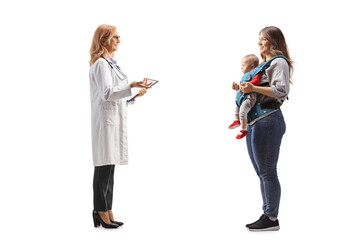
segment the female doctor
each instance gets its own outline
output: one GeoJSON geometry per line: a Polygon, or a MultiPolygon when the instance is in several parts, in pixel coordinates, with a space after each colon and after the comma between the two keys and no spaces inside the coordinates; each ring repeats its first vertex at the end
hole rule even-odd
{"type": "Polygon", "coordinates": [[[141,82],[133,82],[129,84],[126,76],[116,64],[116,61],[112,58],[113,54],[118,48],[120,41],[120,37],[117,32],[116,27],[104,24],[98,27],[94,34],[90,51],[91,56],[89,77],[90,79],[91,103],[92,150],[93,154],[93,163],[95,167],[93,183],[94,199],[93,221],[95,228],[101,224],[104,228],[117,228],[124,223],[115,221],[112,211],[112,206],[114,175],[114,171],[115,165],[122,165],[127,164],[128,160],[127,141],[127,130],[126,126],[127,116],[127,101],[125,98],[131,96],[131,88],[137,87],[141,88],[138,95],[142,97],[150,86],[145,80],[141,82]]]}

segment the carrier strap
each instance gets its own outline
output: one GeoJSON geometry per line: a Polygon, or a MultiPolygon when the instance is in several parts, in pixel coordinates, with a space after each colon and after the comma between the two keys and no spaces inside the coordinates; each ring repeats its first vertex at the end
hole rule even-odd
{"type": "Polygon", "coordinates": [[[257,103],[249,112],[247,118],[247,122],[249,123],[261,116],[265,114],[269,114],[269,113],[274,111],[280,109],[281,103],[277,101],[266,101],[268,102],[257,103]]]}
{"type": "Polygon", "coordinates": [[[277,101],[270,101],[261,103],[260,104],[261,109],[269,109],[273,108],[276,109],[280,109],[281,103],[277,101]]]}

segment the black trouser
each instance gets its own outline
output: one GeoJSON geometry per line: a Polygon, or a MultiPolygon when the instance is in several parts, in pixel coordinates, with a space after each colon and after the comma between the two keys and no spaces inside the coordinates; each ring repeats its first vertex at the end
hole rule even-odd
{"type": "Polygon", "coordinates": [[[94,201],[94,210],[97,211],[104,211],[111,210],[112,208],[113,191],[114,177],[114,173],[115,165],[107,165],[103,166],[97,166],[95,167],[93,183],[94,201]]]}

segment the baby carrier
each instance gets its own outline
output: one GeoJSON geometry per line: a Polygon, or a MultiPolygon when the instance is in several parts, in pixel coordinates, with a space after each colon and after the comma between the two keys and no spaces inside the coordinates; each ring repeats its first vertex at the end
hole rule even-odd
{"type": "MultiPolygon", "coordinates": [[[[280,108],[281,103],[277,103],[273,101],[271,102],[261,103],[257,103],[249,112],[247,118],[248,116],[248,123],[261,116],[262,115],[272,111],[280,108]]],[[[281,55],[278,55],[263,63],[259,65],[249,72],[244,74],[240,82],[247,82],[251,80],[255,75],[261,72],[262,73],[268,68],[273,60],[277,58],[282,58],[286,60],[290,68],[290,64],[287,58],[281,55]]],[[[239,89],[236,94],[236,103],[239,108],[243,102],[246,98],[248,94],[249,93],[244,93],[239,89]]]]}

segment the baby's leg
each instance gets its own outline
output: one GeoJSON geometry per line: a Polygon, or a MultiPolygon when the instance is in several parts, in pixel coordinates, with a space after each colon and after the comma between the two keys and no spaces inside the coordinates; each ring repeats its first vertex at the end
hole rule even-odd
{"type": "Polygon", "coordinates": [[[247,115],[248,113],[255,104],[256,102],[256,93],[250,93],[246,98],[241,105],[239,110],[240,112],[239,116],[241,121],[241,125],[242,129],[246,129],[247,125],[247,115]]]}
{"type": "Polygon", "coordinates": [[[237,137],[235,138],[239,139],[244,137],[248,134],[247,129],[247,115],[250,110],[254,105],[256,102],[256,93],[250,93],[241,105],[240,108],[240,114],[239,114],[241,125],[241,129],[237,137]]]}
{"type": "Polygon", "coordinates": [[[239,113],[240,109],[236,104],[235,111],[235,120],[239,120],[239,113]]]}
{"type": "Polygon", "coordinates": [[[227,128],[232,129],[239,127],[240,126],[239,113],[239,107],[236,106],[235,111],[235,119],[233,123],[227,128]]]}

